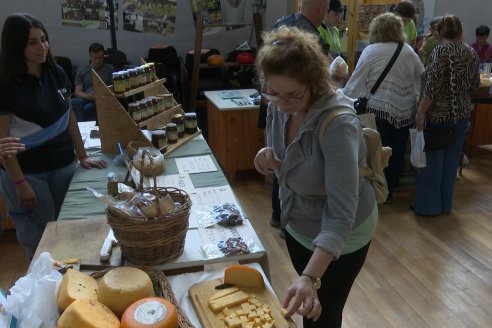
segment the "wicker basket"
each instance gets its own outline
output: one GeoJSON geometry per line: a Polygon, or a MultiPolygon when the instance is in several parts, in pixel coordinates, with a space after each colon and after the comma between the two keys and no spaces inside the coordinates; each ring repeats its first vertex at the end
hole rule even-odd
{"type": "MultiPolygon", "coordinates": [[[[176,298],[166,277],[164,273],[160,271],[148,271],[147,273],[151,279],[154,286],[154,291],[156,296],[161,297],[167,300],[173,304],[176,308],[178,314],[179,328],[195,328],[182,309],[178,303],[176,298]]],[[[96,279],[99,279],[112,269],[112,268],[97,272],[94,272],[91,276],[96,279]]]]}
{"type": "Polygon", "coordinates": [[[143,175],[140,175],[139,191],[149,192],[155,194],[158,198],[169,194],[174,201],[182,204],[170,212],[161,215],[159,206],[157,206],[158,216],[154,218],[144,218],[136,216],[122,215],[120,211],[107,206],[106,213],[108,223],[111,227],[120,246],[124,257],[133,264],[146,266],[163,264],[179,257],[183,253],[186,236],[189,225],[189,217],[191,206],[191,200],[188,194],[183,190],[172,187],[157,187],[156,176],[153,176],[154,187],[142,189],[143,181],[143,175]]]}

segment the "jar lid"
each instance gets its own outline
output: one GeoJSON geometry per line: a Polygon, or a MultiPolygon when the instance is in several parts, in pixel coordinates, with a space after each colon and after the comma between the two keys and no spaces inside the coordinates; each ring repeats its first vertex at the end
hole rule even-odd
{"type": "Polygon", "coordinates": [[[167,133],[163,130],[152,130],[151,133],[152,135],[159,136],[163,136],[167,133]]]}
{"type": "Polygon", "coordinates": [[[165,125],[169,128],[176,128],[176,124],[171,122],[169,123],[168,123],[165,125]]]}
{"type": "Polygon", "coordinates": [[[183,115],[178,113],[179,114],[175,114],[174,117],[175,118],[180,119],[184,116],[183,115]]]}
{"type": "Polygon", "coordinates": [[[185,118],[196,118],[196,113],[194,112],[187,112],[189,113],[185,113],[185,118]]]}

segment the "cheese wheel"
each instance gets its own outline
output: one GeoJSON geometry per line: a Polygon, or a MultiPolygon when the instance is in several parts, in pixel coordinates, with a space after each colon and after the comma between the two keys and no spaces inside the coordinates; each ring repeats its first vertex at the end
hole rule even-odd
{"type": "Polygon", "coordinates": [[[93,278],[85,274],[73,269],[68,269],[64,275],[60,285],[57,297],[57,302],[58,306],[62,311],[66,309],[74,300],[79,299],[92,299],[97,300],[97,293],[98,285],[97,281],[93,278]]]}
{"type": "Polygon", "coordinates": [[[156,297],[152,297],[150,298],[146,298],[135,302],[128,307],[122,316],[121,327],[124,328],[178,328],[179,325],[177,313],[175,306],[167,300],[156,297]]]}
{"type": "Polygon", "coordinates": [[[99,301],[107,306],[120,318],[128,306],[129,306],[136,301],[145,298],[155,296],[151,279],[149,277],[145,272],[139,269],[130,267],[119,267],[110,271],[104,275],[99,284],[97,293],[99,301]]]}
{"type": "Polygon", "coordinates": [[[110,309],[103,304],[94,299],[77,299],[69,305],[60,317],[57,324],[57,328],[120,328],[120,322],[114,313],[112,313],[110,309]]]}
{"type": "Polygon", "coordinates": [[[235,265],[225,269],[224,274],[224,284],[231,284],[241,286],[264,287],[264,281],[261,273],[257,270],[248,266],[239,265],[235,265]]]}

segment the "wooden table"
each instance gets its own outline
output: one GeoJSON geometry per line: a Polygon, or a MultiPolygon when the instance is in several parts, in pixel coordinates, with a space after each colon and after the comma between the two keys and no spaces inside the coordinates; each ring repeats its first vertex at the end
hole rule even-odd
{"type": "Polygon", "coordinates": [[[472,156],[477,146],[492,144],[492,87],[483,87],[472,94],[472,101],[474,104],[474,109],[471,115],[471,126],[466,143],[466,147],[465,151],[468,156],[472,156]]]}
{"type": "MultiPolygon", "coordinates": [[[[233,182],[236,171],[254,169],[254,158],[258,151],[264,144],[264,131],[257,126],[259,105],[250,105],[240,106],[236,104],[230,99],[222,99],[219,95],[220,91],[206,91],[205,95],[207,99],[208,142],[215,156],[221,165],[228,180],[233,182]]],[[[228,92],[237,91],[241,96],[246,98],[257,92],[255,89],[246,89],[242,90],[227,90],[228,92]]]]}

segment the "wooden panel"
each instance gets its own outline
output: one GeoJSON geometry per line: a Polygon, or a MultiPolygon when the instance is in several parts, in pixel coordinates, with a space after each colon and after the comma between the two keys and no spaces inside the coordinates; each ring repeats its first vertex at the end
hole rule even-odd
{"type": "Polygon", "coordinates": [[[492,104],[476,104],[474,111],[472,114],[472,123],[470,130],[469,135],[466,146],[466,152],[470,157],[475,150],[476,146],[481,145],[485,145],[492,144],[492,104]]]}
{"type": "MultiPolygon", "coordinates": [[[[224,323],[208,308],[208,298],[217,291],[215,287],[224,283],[222,278],[218,278],[193,285],[189,290],[190,299],[194,307],[196,313],[200,321],[204,328],[216,328],[225,327],[224,323]]],[[[281,313],[281,306],[276,296],[272,294],[268,288],[261,288],[240,286],[240,289],[247,293],[255,294],[262,303],[269,305],[272,311],[272,316],[275,321],[275,327],[290,328],[296,327],[295,323],[291,320],[286,320],[281,313]]],[[[234,307],[230,310],[236,310],[241,307],[234,307]]]]}

